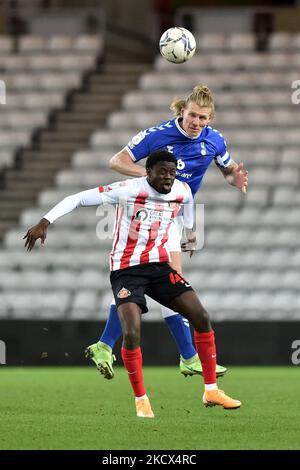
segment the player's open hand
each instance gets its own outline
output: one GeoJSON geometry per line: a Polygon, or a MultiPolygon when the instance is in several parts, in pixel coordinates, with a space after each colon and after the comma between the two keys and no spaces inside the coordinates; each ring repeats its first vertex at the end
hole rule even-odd
{"type": "Polygon", "coordinates": [[[190,238],[185,242],[184,241],[181,245],[182,252],[189,252],[190,254],[190,258],[192,257],[194,252],[196,248],[197,242],[195,235],[194,237],[190,238]]]}
{"type": "Polygon", "coordinates": [[[41,244],[43,247],[47,234],[47,228],[49,224],[49,221],[43,218],[44,219],[41,219],[39,223],[28,230],[26,234],[23,238],[25,241],[24,247],[28,250],[26,251],[31,251],[35,244],[36,240],[41,239],[41,244]]]}
{"type": "Polygon", "coordinates": [[[229,183],[230,184],[237,187],[238,188],[245,194],[247,193],[248,183],[248,171],[244,171],[244,165],[242,162],[238,164],[236,168],[235,167],[227,178],[229,183]]]}

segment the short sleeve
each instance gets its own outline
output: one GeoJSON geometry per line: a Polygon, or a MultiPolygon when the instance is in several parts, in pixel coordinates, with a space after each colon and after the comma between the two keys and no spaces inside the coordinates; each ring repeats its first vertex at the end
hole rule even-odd
{"type": "Polygon", "coordinates": [[[130,155],[133,161],[138,161],[148,156],[151,152],[151,145],[152,137],[150,131],[148,134],[148,129],[140,132],[131,139],[127,144],[126,149],[130,155]]]}

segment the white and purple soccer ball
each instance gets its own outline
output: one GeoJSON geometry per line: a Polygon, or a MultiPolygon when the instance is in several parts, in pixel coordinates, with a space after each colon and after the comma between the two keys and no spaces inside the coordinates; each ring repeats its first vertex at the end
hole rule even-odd
{"type": "Polygon", "coordinates": [[[161,37],[159,43],[160,52],[164,58],[170,62],[175,63],[181,63],[185,62],[190,59],[194,55],[196,48],[196,42],[194,37],[192,33],[188,30],[182,27],[172,27],[164,32],[161,37]]]}

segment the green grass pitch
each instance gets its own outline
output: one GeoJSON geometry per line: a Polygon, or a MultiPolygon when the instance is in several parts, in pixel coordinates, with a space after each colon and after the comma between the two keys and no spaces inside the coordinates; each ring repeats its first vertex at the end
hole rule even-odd
{"type": "Polygon", "coordinates": [[[183,378],[176,367],[144,367],[145,384],[155,415],[155,419],[136,418],[134,403],[128,379],[123,368],[119,367],[113,380],[107,381],[91,366],[71,368],[64,367],[14,368],[2,366],[0,370],[0,449],[131,449],[159,450],[166,449],[300,449],[300,390],[299,369],[295,367],[231,367],[226,377],[219,379],[219,387],[242,401],[243,405],[239,410],[227,411],[220,407],[206,408],[202,405],[202,377],[183,378]]]}

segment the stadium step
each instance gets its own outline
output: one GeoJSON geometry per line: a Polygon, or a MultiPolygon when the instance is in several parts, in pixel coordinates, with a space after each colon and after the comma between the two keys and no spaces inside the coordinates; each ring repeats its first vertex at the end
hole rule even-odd
{"type": "Polygon", "coordinates": [[[69,132],[60,126],[58,130],[45,131],[41,134],[40,139],[41,143],[49,142],[53,142],[54,139],[57,143],[62,142],[72,142],[78,144],[80,144],[84,142],[88,139],[89,135],[89,131],[85,130],[84,129],[75,134],[74,133],[73,131],[69,132]]]}
{"type": "Polygon", "coordinates": [[[24,201],[20,199],[21,200],[9,201],[0,201],[0,205],[1,217],[2,220],[10,220],[18,215],[18,210],[27,208],[28,206],[28,201],[24,200],[24,201]]]}
{"type": "Polygon", "coordinates": [[[104,66],[104,68],[105,72],[109,73],[118,74],[123,73],[123,72],[128,74],[131,73],[135,75],[137,74],[141,74],[147,72],[151,67],[152,66],[148,63],[127,63],[119,64],[113,63],[109,63],[104,66]]]}
{"type": "Polygon", "coordinates": [[[83,129],[88,128],[84,125],[90,126],[98,123],[106,117],[108,111],[99,110],[99,106],[97,102],[93,105],[86,103],[80,103],[79,105],[75,104],[73,109],[74,114],[66,113],[67,112],[62,113],[58,116],[57,123],[57,127],[64,125],[64,123],[81,123],[83,129]],[[75,112],[80,106],[81,113],[75,112]]]}
{"type": "MultiPolygon", "coordinates": [[[[46,161],[38,160],[40,161],[32,160],[28,160],[24,163],[23,168],[23,170],[32,172],[33,178],[35,173],[40,172],[56,172],[62,169],[62,162],[58,160],[44,160],[46,161]]],[[[66,162],[66,166],[68,166],[67,161],[66,162]]]]}
{"type": "Polygon", "coordinates": [[[67,117],[65,120],[61,120],[60,123],[64,128],[67,132],[72,132],[76,133],[82,130],[86,130],[88,137],[89,138],[92,133],[96,130],[104,126],[105,122],[105,119],[103,118],[96,121],[92,120],[88,121],[80,122],[80,120],[76,121],[77,120],[71,120],[69,121],[67,117]]]}
{"type": "Polygon", "coordinates": [[[116,90],[122,94],[126,92],[131,89],[134,89],[134,86],[126,83],[120,83],[117,85],[108,83],[106,84],[94,83],[96,84],[91,85],[91,92],[96,93],[102,92],[106,94],[107,93],[112,93],[116,90]]]}
{"type": "MultiPolygon", "coordinates": [[[[35,190],[35,193],[38,194],[38,192],[47,188],[53,184],[53,177],[48,177],[47,179],[41,178],[37,180],[23,179],[11,179],[7,184],[7,190],[11,191],[14,190],[21,192],[21,191],[25,192],[30,188],[31,190],[35,190]]],[[[1,215],[1,219],[2,217],[2,213],[1,215]]]]}
{"type": "Polygon", "coordinates": [[[27,201],[29,204],[34,202],[36,198],[36,194],[34,190],[29,187],[28,188],[25,193],[21,190],[20,192],[16,189],[13,190],[7,189],[1,192],[1,201],[6,201],[4,200],[11,201],[18,201],[20,200],[27,201]]]}
{"type": "Polygon", "coordinates": [[[17,227],[17,223],[18,217],[17,218],[10,220],[7,219],[3,221],[1,219],[0,222],[0,240],[1,238],[1,234],[3,234],[8,231],[17,227]]]}
{"type": "Polygon", "coordinates": [[[109,103],[110,107],[113,103],[118,104],[120,100],[119,96],[115,94],[108,94],[100,93],[91,95],[88,93],[79,93],[74,97],[74,101],[77,103],[87,103],[92,104],[96,102],[100,104],[101,105],[105,103],[109,103]]]}
{"type": "Polygon", "coordinates": [[[70,158],[70,152],[68,151],[49,151],[33,150],[35,151],[29,150],[24,150],[23,155],[24,164],[27,162],[32,162],[34,161],[38,163],[41,161],[46,162],[51,161],[68,162],[70,158]]]}
{"type": "Polygon", "coordinates": [[[92,86],[96,84],[97,85],[105,85],[109,84],[114,85],[118,87],[120,83],[125,83],[128,85],[133,85],[137,82],[136,74],[126,74],[115,73],[113,74],[94,75],[90,79],[90,85],[92,86]]]}
{"type": "MultiPolygon", "coordinates": [[[[86,144],[82,146],[82,142],[67,141],[63,142],[64,141],[57,142],[50,139],[49,140],[43,141],[41,143],[41,150],[54,152],[55,151],[59,152],[62,151],[69,151],[70,157],[70,159],[74,151],[79,150],[83,148],[86,148],[86,144]]],[[[86,141],[85,139],[84,142],[86,141]]]]}

